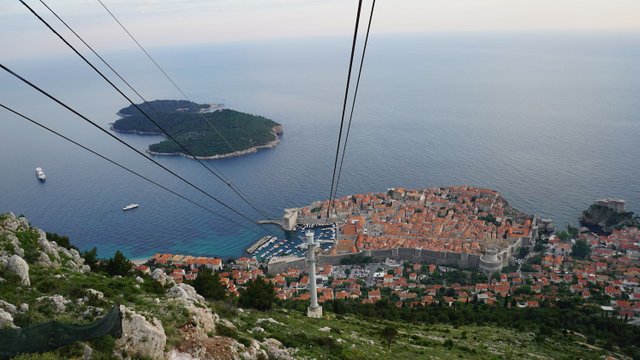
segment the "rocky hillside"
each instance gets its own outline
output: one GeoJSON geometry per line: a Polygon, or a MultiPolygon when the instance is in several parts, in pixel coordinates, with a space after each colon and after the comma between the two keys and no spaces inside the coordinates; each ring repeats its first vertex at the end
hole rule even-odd
{"type": "Polygon", "coordinates": [[[92,271],[76,249],[63,247],[47,239],[46,233],[31,226],[27,219],[10,214],[0,215],[0,328],[24,327],[53,320],[71,324],[88,324],[102,317],[117,303],[121,307],[123,336],[115,340],[109,335],[86,343],[69,345],[45,355],[22,355],[21,359],[115,358],[174,359],[292,359],[293,350],[284,349],[279,341],[269,338],[254,339],[249,337],[239,337],[234,324],[219,317],[190,285],[172,283],[161,269],[150,275],[138,274],[113,277],[92,271]]]}

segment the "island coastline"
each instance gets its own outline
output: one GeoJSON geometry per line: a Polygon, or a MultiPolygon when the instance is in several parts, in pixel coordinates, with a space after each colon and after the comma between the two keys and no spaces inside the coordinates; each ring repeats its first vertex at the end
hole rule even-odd
{"type": "Polygon", "coordinates": [[[210,104],[206,105],[177,100],[154,100],[148,104],[154,103],[167,116],[159,119],[155,127],[145,119],[134,119],[140,116],[131,112],[135,110],[131,106],[120,110],[115,114],[121,118],[109,124],[112,131],[121,133],[148,136],[164,136],[165,140],[149,146],[146,152],[152,155],[163,156],[181,156],[193,159],[206,160],[211,160],[238,157],[254,153],[261,149],[273,148],[281,142],[280,136],[283,132],[282,125],[263,117],[239,112],[226,108],[219,104],[210,104]],[[205,142],[200,141],[193,144],[188,140],[179,147],[170,144],[172,138],[166,136],[158,127],[159,126],[177,138],[185,134],[185,127],[176,127],[176,116],[180,116],[180,121],[191,121],[192,133],[198,134],[195,136],[210,136],[209,140],[205,142]],[[203,126],[200,122],[188,117],[189,113],[197,113],[211,115],[215,113],[218,120],[214,118],[206,121],[210,123],[218,121],[219,125],[212,129],[203,126]],[[246,126],[248,131],[240,134],[243,139],[238,143],[229,136],[229,126],[233,129],[233,123],[229,125],[220,119],[235,122],[236,126],[242,128],[246,126]],[[121,122],[126,119],[129,125],[121,127],[121,122]],[[190,111],[190,107],[197,107],[199,111],[190,111]],[[227,138],[234,144],[230,145],[227,138]],[[256,132],[256,126],[261,129],[256,132]],[[230,147],[235,151],[228,151],[230,147]]]}
{"type": "MultiPolygon", "coordinates": [[[[149,150],[145,150],[148,154],[156,156],[180,156],[192,159],[205,160],[216,160],[228,158],[232,158],[255,153],[262,149],[273,148],[280,143],[280,138],[279,134],[282,134],[281,125],[273,127],[274,131],[273,132],[276,138],[276,139],[266,144],[252,147],[243,150],[209,156],[191,156],[187,154],[180,152],[166,153],[160,152],[156,152],[149,150]],[[276,131],[276,128],[280,128],[280,132],[276,131]]],[[[150,134],[140,134],[143,135],[152,135],[150,134]]]]}

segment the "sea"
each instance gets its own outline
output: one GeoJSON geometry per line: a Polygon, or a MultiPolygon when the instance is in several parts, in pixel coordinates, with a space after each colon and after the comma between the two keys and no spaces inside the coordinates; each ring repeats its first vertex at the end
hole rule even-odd
{"type": "MultiPolygon", "coordinates": [[[[465,184],[498,190],[511,205],[525,212],[552,219],[559,227],[577,223],[580,215],[595,199],[611,196],[626,199],[628,211],[640,211],[640,33],[595,33],[452,33],[371,35],[362,74],[338,195],[384,191],[392,187],[419,188],[465,184]]],[[[242,256],[245,248],[265,234],[285,236],[277,227],[250,223],[196,191],[3,71],[0,75],[0,102],[238,222],[234,224],[172,195],[0,108],[0,211],[26,216],[35,227],[66,235],[82,250],[98,247],[99,256],[109,257],[118,249],[131,258],[143,258],[159,252],[226,257],[242,256]],[[33,169],[43,167],[48,179],[39,183],[33,169]],[[123,206],[138,202],[139,209],[123,212],[123,206]]],[[[164,47],[147,49],[193,101],[200,103],[223,103],[230,108],[267,117],[283,124],[284,132],[279,146],[242,157],[208,161],[236,184],[255,205],[271,217],[281,217],[284,208],[304,206],[329,196],[350,48],[349,37],[321,37],[313,38],[164,47]]],[[[106,129],[118,118],[116,112],[129,104],[71,52],[67,55],[3,61],[5,65],[57,97],[106,129]]],[[[147,100],[183,98],[138,49],[103,52],[104,56],[147,100]]],[[[156,160],[254,220],[263,219],[197,162],[183,157],[155,157],[156,160]]],[[[162,137],[116,134],[120,138],[142,151],[162,137]]],[[[108,76],[133,99],[140,101],[112,75],[108,76]]]]}

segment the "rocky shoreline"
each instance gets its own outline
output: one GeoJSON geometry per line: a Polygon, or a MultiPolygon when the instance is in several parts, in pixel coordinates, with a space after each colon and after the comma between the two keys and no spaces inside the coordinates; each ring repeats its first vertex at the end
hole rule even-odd
{"type": "Polygon", "coordinates": [[[252,147],[243,150],[227,153],[209,156],[196,156],[194,157],[180,152],[168,153],[164,153],[154,152],[148,149],[146,152],[152,155],[161,156],[182,156],[187,158],[203,160],[213,160],[220,159],[237,157],[254,153],[261,149],[269,148],[273,148],[280,143],[280,136],[283,132],[282,125],[277,126],[273,127],[273,133],[277,139],[266,144],[252,147]]]}

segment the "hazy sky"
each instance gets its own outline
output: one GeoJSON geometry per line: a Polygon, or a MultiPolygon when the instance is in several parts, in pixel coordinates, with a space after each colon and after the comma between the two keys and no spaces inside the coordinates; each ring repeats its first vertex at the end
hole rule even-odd
{"type": "MultiPolygon", "coordinates": [[[[297,37],[342,35],[351,34],[357,1],[339,0],[102,0],[144,45],[151,47],[166,45],[221,42],[297,37]]],[[[640,30],[640,0],[378,0],[372,33],[377,34],[417,32],[496,31],[563,31],[596,30],[617,31],[640,30]]],[[[2,0],[0,4],[0,42],[2,58],[23,58],[66,52],[36,18],[17,0],[2,0]]],[[[129,48],[133,46],[96,0],[44,0],[64,19],[100,50],[129,48]]],[[[25,0],[37,11],[59,29],[59,24],[38,0],[25,0]]],[[[365,13],[372,1],[365,0],[365,13]]]]}

